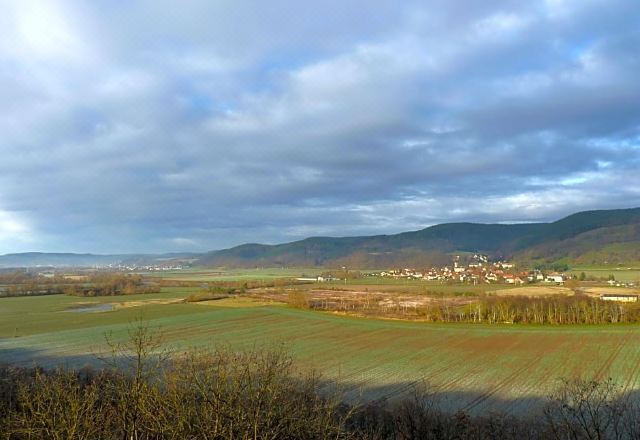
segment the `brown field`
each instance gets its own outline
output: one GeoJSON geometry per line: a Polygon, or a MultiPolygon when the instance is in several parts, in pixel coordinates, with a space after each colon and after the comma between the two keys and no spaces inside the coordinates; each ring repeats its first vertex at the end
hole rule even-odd
{"type": "Polygon", "coordinates": [[[571,289],[559,286],[526,286],[522,287],[518,287],[509,289],[503,289],[487,292],[493,294],[500,296],[523,296],[536,297],[554,295],[573,295],[574,293],[571,289]]]}
{"type": "Polygon", "coordinates": [[[194,304],[219,307],[230,307],[234,308],[241,307],[247,308],[248,307],[256,307],[273,306],[281,302],[273,300],[259,298],[245,297],[229,297],[231,298],[226,298],[214,300],[207,300],[195,302],[194,304]]]}
{"type": "MultiPolygon", "coordinates": [[[[401,292],[389,291],[340,290],[326,289],[319,289],[310,289],[305,292],[307,300],[313,302],[342,303],[351,303],[356,302],[360,303],[383,304],[398,304],[402,307],[419,307],[432,303],[442,301],[441,297],[434,296],[423,294],[413,294],[401,292]]],[[[288,302],[288,293],[292,290],[272,289],[261,289],[253,292],[257,297],[285,303],[288,302]]],[[[447,297],[451,305],[463,305],[474,301],[474,297],[447,297]]]]}
{"type": "Polygon", "coordinates": [[[583,292],[590,295],[609,294],[640,294],[640,290],[636,289],[621,287],[616,287],[604,286],[602,287],[592,287],[582,288],[583,292]]]}
{"type": "Polygon", "coordinates": [[[184,302],[183,298],[170,298],[166,299],[159,299],[139,300],[133,301],[113,302],[112,304],[115,309],[119,309],[137,307],[152,305],[174,304],[184,302]]]}
{"type": "MultiPolygon", "coordinates": [[[[150,299],[146,300],[124,301],[103,302],[99,304],[107,304],[111,306],[113,310],[117,310],[138,307],[156,305],[176,304],[184,302],[184,298],[164,298],[162,299],[150,299]]],[[[71,303],[67,308],[71,310],[78,309],[97,305],[93,302],[82,301],[71,303]]]]}

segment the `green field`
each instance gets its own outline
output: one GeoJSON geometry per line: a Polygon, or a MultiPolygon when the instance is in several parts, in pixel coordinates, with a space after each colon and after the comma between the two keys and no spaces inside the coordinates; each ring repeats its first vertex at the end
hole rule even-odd
{"type": "Polygon", "coordinates": [[[634,267],[625,268],[615,267],[609,267],[587,266],[582,267],[579,266],[574,268],[569,272],[573,275],[579,276],[583,271],[586,276],[606,279],[611,275],[613,275],[617,281],[628,282],[640,282],[640,268],[634,267]]]}
{"type": "Polygon", "coordinates": [[[168,347],[178,350],[194,347],[221,345],[235,347],[273,346],[283,344],[300,363],[317,368],[327,379],[338,379],[352,398],[362,393],[367,398],[400,395],[417,382],[425,381],[452,400],[447,405],[476,412],[491,410],[525,411],[550,391],[561,377],[581,376],[601,378],[612,377],[627,389],[640,387],[640,326],[569,327],[494,326],[439,324],[353,318],[293,309],[281,305],[255,306],[227,301],[219,306],[183,303],[161,304],[157,302],[184,297],[194,289],[165,289],[161,294],[94,298],[55,296],[0,299],[0,360],[29,365],[35,360],[45,364],[83,365],[105,349],[105,334],[111,333],[116,338],[125,338],[131,322],[141,315],[153,328],[159,328],[168,347]],[[122,303],[126,301],[158,301],[108,312],[73,313],[68,308],[78,304],[122,303]]]}
{"type": "Polygon", "coordinates": [[[142,272],[143,275],[163,278],[173,280],[200,281],[204,282],[219,281],[231,281],[266,280],[288,278],[292,279],[304,276],[317,276],[326,270],[315,268],[267,268],[245,269],[193,269],[150,272],[142,272]]]}

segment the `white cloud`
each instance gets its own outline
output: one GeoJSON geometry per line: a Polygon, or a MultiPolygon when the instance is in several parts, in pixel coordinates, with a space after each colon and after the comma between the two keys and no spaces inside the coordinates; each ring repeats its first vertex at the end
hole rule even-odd
{"type": "Polygon", "coordinates": [[[0,249],[5,252],[8,252],[24,250],[24,246],[30,246],[38,243],[34,232],[28,221],[18,214],[0,209],[0,249]]]}
{"type": "Polygon", "coordinates": [[[0,237],[7,237],[10,235],[18,235],[27,233],[29,229],[24,222],[18,219],[16,215],[9,212],[1,211],[0,209],[0,237]]]}

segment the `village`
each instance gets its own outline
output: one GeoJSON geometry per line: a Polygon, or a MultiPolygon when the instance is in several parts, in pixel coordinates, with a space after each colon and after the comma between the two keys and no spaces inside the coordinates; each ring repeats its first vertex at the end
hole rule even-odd
{"type": "Polygon", "coordinates": [[[370,274],[372,276],[385,277],[399,279],[415,279],[429,281],[456,282],[474,284],[480,284],[503,283],[515,285],[520,285],[540,282],[561,285],[569,279],[568,275],[554,271],[544,272],[540,270],[518,270],[514,263],[502,260],[490,261],[488,256],[481,254],[474,254],[469,261],[465,264],[460,256],[455,256],[451,265],[442,267],[435,267],[422,271],[412,268],[392,269],[370,274]]]}

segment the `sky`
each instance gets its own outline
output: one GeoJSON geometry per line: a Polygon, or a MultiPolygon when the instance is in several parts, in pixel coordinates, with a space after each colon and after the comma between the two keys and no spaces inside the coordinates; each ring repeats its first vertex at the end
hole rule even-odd
{"type": "Polygon", "coordinates": [[[640,3],[636,0],[404,0],[326,0],[319,2],[287,0],[132,0],[0,0],[0,253],[31,251],[92,252],[96,253],[206,251],[249,242],[274,243],[321,235],[337,236],[394,233],[451,221],[522,222],[555,220],[579,210],[640,207],[640,3]]]}

